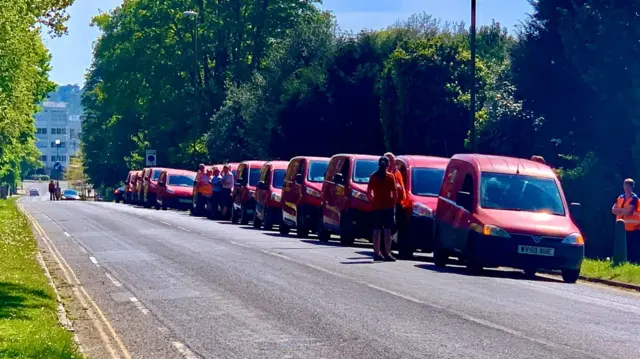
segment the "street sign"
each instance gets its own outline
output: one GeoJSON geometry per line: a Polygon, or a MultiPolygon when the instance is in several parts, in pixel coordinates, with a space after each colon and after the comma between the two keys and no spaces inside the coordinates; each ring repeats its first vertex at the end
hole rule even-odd
{"type": "Polygon", "coordinates": [[[56,162],[53,167],[56,171],[60,171],[62,168],[62,164],[60,162],[56,162]]]}
{"type": "Polygon", "coordinates": [[[154,150],[146,150],[146,166],[156,166],[156,151],[154,150]]]}

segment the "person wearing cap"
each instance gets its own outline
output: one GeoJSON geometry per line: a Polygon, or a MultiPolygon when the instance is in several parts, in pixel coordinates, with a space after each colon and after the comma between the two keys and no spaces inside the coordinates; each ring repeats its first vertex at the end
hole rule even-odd
{"type": "Polygon", "coordinates": [[[374,261],[395,261],[395,259],[391,254],[391,234],[395,224],[395,208],[398,198],[395,176],[387,171],[389,164],[389,160],[383,156],[378,161],[378,170],[371,175],[369,181],[367,188],[367,192],[372,204],[372,217],[374,256],[374,261]],[[384,254],[381,248],[381,235],[384,234],[384,254]]]}

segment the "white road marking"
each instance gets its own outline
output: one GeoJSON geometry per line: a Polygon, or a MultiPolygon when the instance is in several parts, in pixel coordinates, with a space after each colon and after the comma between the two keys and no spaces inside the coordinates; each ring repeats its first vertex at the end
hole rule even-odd
{"type": "Polygon", "coordinates": [[[183,227],[178,226],[177,228],[186,232],[191,232],[191,231],[183,227]]]}
{"type": "Polygon", "coordinates": [[[149,310],[145,308],[143,304],[139,302],[138,298],[132,297],[131,296],[130,300],[136,307],[136,308],[144,314],[147,315],[149,314],[149,310]]]}
{"type": "Polygon", "coordinates": [[[416,303],[420,304],[424,304],[424,302],[414,298],[407,296],[404,295],[400,293],[390,290],[374,285],[370,284],[366,284],[371,288],[376,289],[387,293],[416,303]]]}
{"type": "Polygon", "coordinates": [[[92,263],[99,267],[99,266],[98,262],[96,258],[92,256],[89,257],[89,258],[92,263]]]}
{"type": "Polygon", "coordinates": [[[229,241],[229,243],[239,246],[247,248],[252,248],[248,245],[244,244],[233,241],[229,241]]]}
{"type": "Polygon", "coordinates": [[[65,231],[64,230],[64,235],[68,237],[71,237],[70,234],[65,231]]]}
{"type": "Polygon", "coordinates": [[[292,260],[291,258],[281,254],[264,250],[261,250],[261,252],[274,256],[288,260],[292,260]]]}
{"type": "Polygon", "coordinates": [[[188,348],[183,344],[179,342],[172,342],[173,346],[187,359],[198,359],[198,356],[197,356],[188,348]]]}
{"type": "Polygon", "coordinates": [[[154,220],[154,218],[149,216],[142,216],[145,218],[150,220],[154,220]]]}
{"type": "Polygon", "coordinates": [[[86,254],[88,253],[86,249],[84,247],[80,246],[79,246],[81,253],[82,251],[85,255],[86,254]]]}
{"type": "Polygon", "coordinates": [[[163,221],[161,221],[159,222],[168,226],[171,226],[173,224],[163,221]]]}
{"type": "Polygon", "coordinates": [[[121,287],[122,285],[121,283],[108,273],[105,273],[105,274],[110,281],[117,287],[121,287]]]}

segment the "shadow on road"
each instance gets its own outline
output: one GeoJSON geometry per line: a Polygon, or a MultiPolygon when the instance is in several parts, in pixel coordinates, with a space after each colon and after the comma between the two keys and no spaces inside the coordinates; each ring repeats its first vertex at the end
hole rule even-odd
{"type": "MultiPolygon", "coordinates": [[[[318,240],[306,239],[302,239],[301,242],[312,244],[319,246],[332,247],[346,247],[344,246],[338,242],[333,242],[331,241],[327,242],[323,242],[318,240]]],[[[368,243],[356,242],[350,246],[348,247],[361,248],[371,248],[371,245],[368,243]]]]}
{"type": "Polygon", "coordinates": [[[20,320],[30,318],[25,313],[25,309],[40,308],[43,306],[40,300],[50,299],[46,292],[40,289],[33,289],[17,284],[4,282],[0,282],[0,319],[5,319],[20,320]]]}
{"type": "Polygon", "coordinates": [[[457,266],[438,267],[431,264],[416,264],[415,267],[441,273],[450,273],[467,276],[497,278],[519,280],[531,280],[543,282],[559,283],[563,283],[562,281],[551,278],[539,276],[531,277],[520,271],[515,270],[485,269],[478,274],[471,274],[465,267],[457,266]]]}

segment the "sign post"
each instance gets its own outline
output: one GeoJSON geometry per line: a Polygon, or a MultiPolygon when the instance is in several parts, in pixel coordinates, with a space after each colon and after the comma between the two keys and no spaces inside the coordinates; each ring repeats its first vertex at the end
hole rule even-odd
{"type": "Polygon", "coordinates": [[[156,150],[146,150],[146,166],[156,166],[156,150]]]}

